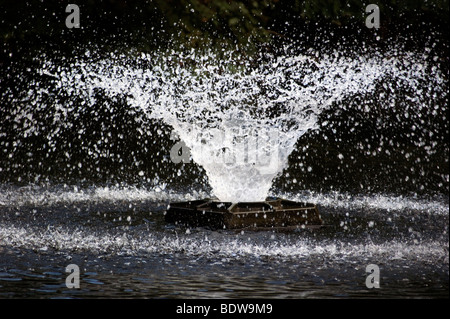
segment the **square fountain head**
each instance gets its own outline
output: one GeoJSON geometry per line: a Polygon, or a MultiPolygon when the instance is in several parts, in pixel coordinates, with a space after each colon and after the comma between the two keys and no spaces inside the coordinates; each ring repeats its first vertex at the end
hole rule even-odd
{"type": "Polygon", "coordinates": [[[268,229],[287,228],[291,229],[302,228],[319,228],[322,224],[322,220],[316,205],[310,203],[298,202],[277,198],[267,198],[266,201],[256,202],[223,202],[212,199],[206,199],[173,203],[170,204],[165,215],[166,222],[178,225],[193,227],[208,227],[214,229],[268,229]]]}

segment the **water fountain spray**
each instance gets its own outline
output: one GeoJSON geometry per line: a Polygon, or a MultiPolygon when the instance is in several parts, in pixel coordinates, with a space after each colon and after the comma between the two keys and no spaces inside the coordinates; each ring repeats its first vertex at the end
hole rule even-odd
{"type": "MultiPolygon", "coordinates": [[[[128,107],[143,115],[147,120],[162,121],[171,131],[172,140],[180,139],[177,145],[172,145],[165,151],[175,165],[182,160],[184,166],[190,159],[202,168],[212,189],[211,200],[207,201],[212,208],[205,209],[203,201],[198,203],[201,207],[191,207],[188,201],[177,208],[221,214],[213,202],[228,203],[225,210],[229,213],[235,208],[240,214],[245,206],[262,220],[264,226],[271,226],[266,220],[276,220],[275,215],[268,219],[266,209],[285,211],[284,205],[297,207],[293,214],[301,215],[306,211],[315,211],[313,219],[320,223],[320,217],[314,204],[285,202],[267,202],[273,180],[288,166],[289,158],[298,140],[307,132],[318,128],[318,116],[333,105],[353,96],[375,94],[377,85],[402,87],[423,91],[424,82],[429,88],[442,86],[443,80],[440,74],[429,75],[427,66],[410,55],[402,56],[374,54],[370,56],[348,56],[337,51],[329,54],[284,54],[254,61],[234,57],[232,53],[222,53],[220,57],[214,52],[199,52],[192,50],[188,52],[155,52],[151,54],[142,53],[139,57],[113,54],[106,58],[93,57],[89,51],[65,67],[45,58],[40,73],[50,78],[51,85],[61,93],[81,99],[80,105],[72,102],[70,106],[59,104],[61,126],[68,126],[61,117],[96,104],[99,93],[108,97],[124,99],[128,107]],[[256,208],[249,204],[243,206],[238,203],[251,203],[260,202],[256,208]]],[[[29,90],[36,104],[47,98],[49,93],[37,85],[29,90]]],[[[422,97],[418,95],[410,98],[413,104],[423,105],[422,97]]],[[[283,225],[290,224],[285,221],[277,224],[283,225]]],[[[89,149],[90,154],[97,151],[89,149]]]]}

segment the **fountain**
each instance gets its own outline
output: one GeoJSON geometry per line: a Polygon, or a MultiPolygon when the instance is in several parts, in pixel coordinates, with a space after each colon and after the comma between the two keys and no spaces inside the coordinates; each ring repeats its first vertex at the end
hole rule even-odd
{"type": "MultiPolygon", "coordinates": [[[[184,1],[177,5],[169,1],[112,0],[79,4],[79,22],[67,9],[76,7],[59,1],[2,1],[2,43],[0,59],[0,298],[198,298],[272,298],[287,300],[302,298],[382,298],[403,297],[448,298],[449,266],[448,47],[448,4],[435,0],[415,4],[392,1],[379,6],[380,21],[367,25],[366,4],[316,1],[298,2],[294,7],[290,1],[184,1]],[[80,289],[67,287],[68,265],[78,265],[80,289]],[[375,264],[380,272],[380,289],[366,284],[370,277],[375,264]]],[[[272,310],[289,309],[282,304],[272,310]]]]}
{"type": "MultiPolygon", "coordinates": [[[[276,212],[286,214],[283,202],[294,208],[293,215],[299,215],[303,212],[315,212],[307,220],[291,219],[303,226],[308,223],[322,224],[316,205],[301,202],[271,201],[268,197],[273,180],[287,167],[290,155],[299,139],[307,132],[318,128],[318,116],[334,104],[361,94],[375,94],[377,87],[404,87],[411,91],[424,90],[424,82],[428,88],[440,87],[444,81],[438,70],[431,76],[425,64],[416,61],[413,55],[401,56],[376,54],[353,57],[336,51],[329,54],[288,54],[252,59],[235,58],[232,53],[199,52],[195,51],[181,52],[170,51],[165,52],[141,53],[138,57],[112,53],[107,58],[94,57],[90,51],[64,66],[42,56],[43,64],[39,71],[61,95],[69,96],[69,105],[58,103],[57,128],[74,124],[63,122],[68,113],[77,113],[96,104],[99,95],[122,100],[135,112],[144,116],[146,121],[160,121],[171,130],[171,139],[178,137],[184,150],[183,166],[191,159],[205,171],[215,201],[173,203],[168,211],[167,221],[184,221],[179,212],[190,214],[194,211],[211,214],[224,213],[233,215],[238,206],[240,214],[244,206],[238,203],[258,202],[255,214],[266,228],[271,225],[268,220],[274,221],[273,225],[292,225],[285,222],[275,222],[276,212]],[[268,211],[261,213],[267,207],[274,216],[267,219],[268,211]],[[70,100],[74,95],[78,98],[77,103],[70,100]],[[225,210],[218,209],[219,204],[226,206],[225,210]]],[[[39,88],[38,84],[29,91],[37,105],[52,93],[39,88]]],[[[180,155],[171,141],[166,147],[166,158],[180,155]]],[[[417,104],[423,103],[421,95],[409,98],[417,104]]],[[[90,154],[98,153],[97,145],[86,150],[90,154]]],[[[234,225],[238,224],[221,221],[220,226],[234,225]]],[[[255,225],[253,218],[248,218],[250,225],[255,225]]]]}

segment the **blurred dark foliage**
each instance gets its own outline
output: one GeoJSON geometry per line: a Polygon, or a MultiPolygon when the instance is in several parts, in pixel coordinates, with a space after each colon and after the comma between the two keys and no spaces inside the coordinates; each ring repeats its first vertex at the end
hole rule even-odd
{"type": "Polygon", "coordinates": [[[33,48],[40,48],[71,51],[81,44],[94,42],[101,46],[117,46],[118,42],[128,47],[135,47],[141,50],[150,50],[170,44],[189,48],[203,46],[231,46],[250,52],[257,47],[275,45],[287,38],[292,39],[306,34],[315,40],[315,33],[325,34],[334,34],[336,38],[346,34],[358,35],[362,37],[373,37],[374,32],[380,37],[389,39],[412,34],[435,32],[439,34],[447,32],[449,5],[448,0],[438,0],[426,1],[412,0],[367,1],[353,0],[349,1],[329,0],[290,1],[270,0],[255,1],[251,0],[238,1],[228,0],[167,0],[141,1],[137,0],[65,1],[27,1],[5,0],[0,3],[0,14],[1,18],[0,35],[4,44],[1,54],[5,56],[33,48]],[[365,8],[370,3],[375,3],[380,7],[381,26],[379,30],[365,28],[365,8]],[[69,14],[64,11],[69,2],[77,4],[80,9],[80,29],[70,29],[65,26],[65,19],[69,14]]]}

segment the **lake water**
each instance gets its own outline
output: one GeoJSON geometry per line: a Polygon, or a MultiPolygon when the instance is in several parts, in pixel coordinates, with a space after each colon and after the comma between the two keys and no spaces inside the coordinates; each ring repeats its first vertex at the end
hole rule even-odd
{"type": "Polygon", "coordinates": [[[101,188],[76,190],[61,186],[48,189],[36,187],[2,188],[0,204],[0,297],[5,298],[129,298],[397,298],[448,298],[449,264],[448,237],[448,201],[443,199],[423,201],[411,198],[389,197],[352,197],[336,193],[308,195],[322,203],[319,207],[325,225],[322,229],[286,231],[211,230],[204,228],[182,228],[164,223],[164,214],[168,201],[192,198],[181,194],[161,194],[134,188],[116,189],[101,188]],[[380,288],[366,288],[366,267],[370,264],[378,264],[380,272],[380,288]],[[80,288],[66,287],[66,266],[76,264],[80,270],[80,288]]]}

